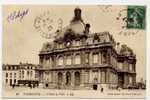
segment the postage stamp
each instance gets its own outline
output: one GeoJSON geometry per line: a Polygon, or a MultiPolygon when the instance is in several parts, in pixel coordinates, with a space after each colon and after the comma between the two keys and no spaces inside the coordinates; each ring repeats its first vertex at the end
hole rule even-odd
{"type": "Polygon", "coordinates": [[[147,86],[146,81],[146,32],[146,6],[112,5],[40,5],[3,5],[3,38],[3,48],[2,56],[3,54],[2,67],[2,92],[3,98],[49,98],[111,98],[145,98],[147,86]]]}
{"type": "Polygon", "coordinates": [[[128,6],[127,13],[127,28],[132,28],[145,29],[146,25],[144,24],[146,24],[145,20],[146,14],[146,7],[144,6],[128,6]]]}

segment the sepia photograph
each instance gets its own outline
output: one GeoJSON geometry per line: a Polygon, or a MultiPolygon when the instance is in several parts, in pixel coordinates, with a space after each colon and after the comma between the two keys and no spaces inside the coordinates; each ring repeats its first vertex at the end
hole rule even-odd
{"type": "Polygon", "coordinates": [[[124,98],[145,98],[146,94],[146,33],[146,15],[147,13],[146,6],[138,5],[3,5],[2,8],[2,77],[2,94],[3,98],[124,98]]]}

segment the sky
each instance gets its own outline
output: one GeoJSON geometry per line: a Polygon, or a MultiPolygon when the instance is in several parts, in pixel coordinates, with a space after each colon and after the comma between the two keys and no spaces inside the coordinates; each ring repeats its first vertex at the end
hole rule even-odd
{"type": "Polygon", "coordinates": [[[63,21],[62,26],[63,27],[67,26],[70,22],[74,15],[74,9],[77,7],[81,8],[82,12],[82,18],[85,23],[90,23],[91,27],[90,29],[91,33],[102,32],[106,31],[110,32],[113,36],[116,42],[120,42],[122,44],[126,44],[131,48],[132,48],[137,58],[136,68],[137,74],[137,79],[143,78],[146,79],[146,46],[146,30],[142,29],[131,29],[123,28],[121,27],[126,25],[126,23],[121,19],[127,16],[126,14],[127,14],[126,10],[127,6],[114,6],[108,5],[110,6],[96,5],[91,6],[77,5],[68,6],[48,5],[20,5],[22,6],[16,5],[4,5],[3,8],[3,50],[2,48],[3,62],[5,64],[17,64],[20,62],[27,63],[25,62],[37,64],[39,63],[39,59],[38,54],[42,47],[42,44],[46,42],[52,41],[53,38],[49,39],[46,39],[42,37],[43,33],[35,28],[34,24],[37,17],[47,17],[53,20],[51,24],[53,28],[49,33],[49,34],[54,35],[54,33],[59,26],[58,21],[60,18],[63,21]],[[14,13],[16,10],[16,12],[20,11],[21,12],[26,11],[28,10],[27,14],[26,14],[21,18],[22,17],[17,17],[13,19],[8,19],[10,15],[14,13]],[[119,17],[118,21],[117,17],[119,17]],[[130,35],[125,35],[128,34],[130,35]]]}

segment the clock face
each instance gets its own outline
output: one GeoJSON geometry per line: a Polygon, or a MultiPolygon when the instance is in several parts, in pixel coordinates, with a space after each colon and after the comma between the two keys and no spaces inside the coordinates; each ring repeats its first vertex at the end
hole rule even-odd
{"type": "Polygon", "coordinates": [[[71,42],[67,42],[66,45],[68,47],[72,46],[71,45],[71,42]]]}

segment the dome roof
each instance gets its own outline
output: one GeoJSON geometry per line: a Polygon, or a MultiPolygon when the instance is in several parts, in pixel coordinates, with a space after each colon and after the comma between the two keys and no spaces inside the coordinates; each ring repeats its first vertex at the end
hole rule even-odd
{"type": "Polygon", "coordinates": [[[80,21],[75,21],[77,22],[71,22],[70,24],[70,28],[74,33],[83,34],[83,33],[85,30],[85,24],[84,23],[80,21]]]}

